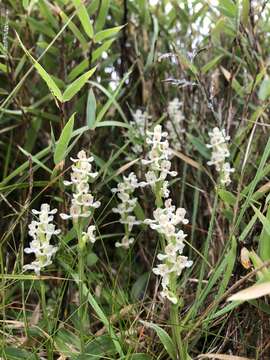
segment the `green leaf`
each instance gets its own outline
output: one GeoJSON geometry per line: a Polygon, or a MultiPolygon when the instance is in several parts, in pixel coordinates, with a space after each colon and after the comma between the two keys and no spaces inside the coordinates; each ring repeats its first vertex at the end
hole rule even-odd
{"type": "Polygon", "coordinates": [[[115,40],[115,38],[111,39],[106,41],[100,46],[95,50],[93,51],[92,56],[92,61],[96,61],[97,60],[101,57],[102,53],[107,51],[110,47],[111,45],[115,40]]]}
{"type": "Polygon", "coordinates": [[[73,129],[74,125],[74,122],[75,112],[70,118],[66,124],[62,131],[59,139],[57,143],[56,144],[54,155],[54,163],[57,164],[63,160],[65,158],[66,154],[65,154],[72,136],[73,129]]]}
{"type": "Polygon", "coordinates": [[[96,34],[95,33],[94,40],[96,42],[100,42],[107,38],[111,37],[117,34],[124,26],[124,25],[120,26],[119,26],[111,28],[104,30],[101,31],[96,34]]]}
{"type": "Polygon", "coordinates": [[[87,122],[89,129],[93,129],[94,127],[96,116],[96,101],[94,93],[92,89],[92,87],[89,91],[88,95],[87,104],[86,114],[87,122]]]}
{"type": "Polygon", "coordinates": [[[242,15],[241,13],[242,18],[242,22],[244,26],[247,26],[248,24],[249,16],[250,4],[250,0],[242,0],[242,15]]]}
{"type": "Polygon", "coordinates": [[[220,60],[225,56],[223,55],[219,55],[217,56],[209,62],[203,66],[201,70],[204,74],[206,73],[213,68],[216,64],[220,62],[220,60]]]}
{"type": "Polygon", "coordinates": [[[236,18],[237,12],[237,8],[235,4],[234,4],[232,0],[219,0],[219,4],[218,8],[220,9],[221,13],[225,15],[226,16],[233,18],[236,18]]]}
{"type": "Polygon", "coordinates": [[[223,201],[229,205],[234,206],[236,202],[236,197],[230,192],[226,190],[222,189],[221,188],[218,192],[218,194],[223,201]]]}
{"type": "Polygon", "coordinates": [[[99,0],[99,10],[97,18],[95,22],[95,29],[97,32],[103,29],[109,9],[111,0],[99,0]]]}
{"type": "Polygon", "coordinates": [[[256,214],[259,218],[263,225],[263,227],[259,240],[259,253],[262,260],[266,261],[270,259],[270,206],[269,204],[267,212],[266,217],[254,207],[253,208],[256,214]],[[259,217],[258,213],[259,213],[261,217],[259,217]]]}
{"type": "Polygon", "coordinates": [[[190,141],[196,149],[204,158],[209,159],[210,159],[210,153],[204,142],[202,142],[199,138],[194,136],[190,134],[187,134],[188,137],[190,141]]]}
{"type": "Polygon", "coordinates": [[[38,356],[25,350],[13,347],[5,347],[1,349],[1,353],[4,354],[5,354],[5,358],[11,360],[17,360],[21,359],[21,360],[25,359],[32,360],[38,360],[38,356]]]}
{"type": "Polygon", "coordinates": [[[80,90],[85,84],[91,76],[92,76],[96,69],[96,67],[93,68],[82,75],[68,86],[64,92],[63,95],[63,102],[69,101],[76,93],[80,91],[80,90]]]}
{"type": "Polygon", "coordinates": [[[264,101],[265,100],[268,98],[269,98],[270,92],[270,80],[268,76],[266,76],[262,82],[260,86],[259,92],[258,95],[259,99],[264,101]]]}
{"type": "Polygon", "coordinates": [[[141,321],[144,325],[153,329],[157,334],[165,349],[169,355],[171,359],[175,360],[177,359],[177,355],[175,346],[171,338],[167,332],[159,326],[155,324],[145,321],[141,321]]]}
{"type": "Polygon", "coordinates": [[[137,354],[132,354],[130,358],[128,359],[133,360],[149,360],[153,359],[153,358],[146,354],[142,353],[135,353],[137,354]]]}
{"type": "Polygon", "coordinates": [[[77,13],[84,30],[91,40],[93,38],[94,34],[92,23],[88,14],[87,10],[85,6],[82,2],[81,0],[72,0],[73,3],[77,10],[77,13]]]}
{"type": "Polygon", "coordinates": [[[74,35],[80,42],[82,46],[83,50],[87,50],[89,46],[88,47],[88,43],[83,35],[79,29],[70,19],[62,10],[59,15],[61,17],[65,24],[69,24],[66,26],[68,26],[74,35]]]}
{"type": "Polygon", "coordinates": [[[39,74],[46,83],[48,87],[52,93],[58,100],[62,102],[63,100],[62,94],[60,90],[53,79],[52,78],[46,71],[32,56],[24,46],[18,35],[16,31],[15,32],[21,46],[24,51],[29,57],[33,62],[35,67],[37,70],[39,74]]]}
{"type": "Polygon", "coordinates": [[[139,277],[133,285],[131,291],[131,296],[135,301],[141,298],[142,296],[149,278],[149,272],[146,272],[139,277]]]}
{"type": "Polygon", "coordinates": [[[130,125],[122,122],[111,120],[113,121],[105,121],[99,122],[94,126],[97,127],[103,127],[108,126],[110,127],[115,126],[119,127],[130,128],[130,125]]]}

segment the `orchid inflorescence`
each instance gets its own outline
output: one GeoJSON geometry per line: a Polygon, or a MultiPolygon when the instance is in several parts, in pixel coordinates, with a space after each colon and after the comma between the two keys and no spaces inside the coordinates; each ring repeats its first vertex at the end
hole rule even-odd
{"type": "Polygon", "coordinates": [[[156,125],[153,132],[149,131],[147,133],[148,136],[146,140],[146,144],[151,145],[151,150],[150,150],[147,158],[142,160],[142,165],[148,165],[149,170],[145,174],[146,181],[141,182],[140,186],[144,187],[150,184],[155,194],[158,190],[160,197],[166,198],[169,196],[168,183],[166,179],[168,175],[175,177],[177,174],[177,172],[171,170],[171,163],[170,159],[172,153],[167,139],[168,133],[162,131],[161,125],[156,125]]]}
{"type": "Polygon", "coordinates": [[[165,203],[165,207],[159,206],[154,210],[153,215],[154,219],[145,219],[144,223],[150,225],[151,228],[155,230],[167,241],[164,250],[164,254],[158,254],[158,259],[163,262],[153,269],[154,273],[162,277],[162,289],[161,296],[168,299],[173,303],[177,304],[177,295],[173,288],[173,284],[184,268],[192,266],[192,261],[189,261],[187,257],[182,256],[186,234],[179,228],[179,224],[187,224],[189,220],[185,219],[186,210],[183,208],[176,208],[169,197],[170,193],[168,187],[167,175],[176,176],[177,172],[171,170],[171,152],[167,138],[169,133],[162,131],[162,126],[156,125],[153,132],[148,132],[147,143],[152,146],[147,159],[143,160],[143,164],[149,166],[149,170],[146,174],[146,182],[141,183],[141,186],[151,185],[156,196],[166,198],[165,203]]]}
{"type": "Polygon", "coordinates": [[[207,147],[212,149],[211,160],[206,163],[209,165],[214,165],[216,169],[220,174],[220,178],[221,184],[225,185],[229,185],[231,183],[230,174],[235,171],[233,167],[232,169],[230,163],[226,160],[230,155],[227,142],[230,140],[230,136],[226,135],[225,129],[220,130],[217,126],[211,131],[209,132],[210,140],[210,144],[207,144],[207,147]]]}
{"type": "Polygon", "coordinates": [[[117,247],[123,247],[126,249],[134,242],[134,238],[130,238],[129,235],[134,225],[140,224],[132,214],[136,206],[137,198],[133,196],[134,191],[139,186],[137,178],[134,173],[130,173],[128,177],[123,176],[123,182],[118,183],[117,188],[112,189],[112,192],[117,194],[118,198],[122,201],[118,204],[117,208],[113,208],[112,211],[120,215],[120,223],[125,225],[125,235],[120,242],[116,242],[115,245],[117,247]]]}
{"type": "Polygon", "coordinates": [[[40,275],[40,271],[45,267],[51,264],[53,255],[57,252],[58,248],[55,246],[50,244],[51,236],[60,234],[60,230],[56,229],[55,225],[52,222],[54,217],[53,215],[57,213],[57,209],[50,210],[50,206],[44,202],[41,206],[40,211],[33,209],[32,213],[37,216],[37,220],[33,220],[29,225],[29,235],[34,239],[30,242],[30,246],[24,249],[24,252],[28,254],[30,253],[34,253],[36,258],[32,263],[23,266],[23,270],[34,270],[37,275],[40,275]]]}
{"type": "MultiPolygon", "coordinates": [[[[89,218],[93,215],[93,210],[100,207],[101,203],[99,201],[95,201],[94,196],[90,193],[89,181],[96,178],[98,174],[97,172],[93,172],[92,167],[93,157],[88,157],[83,149],[78,153],[77,158],[71,158],[71,160],[74,164],[72,166],[71,181],[64,181],[64,185],[69,186],[73,186],[72,203],[69,214],[60,214],[61,218],[65,220],[72,219],[74,223],[77,223],[80,219],[85,218],[89,218]]],[[[95,224],[88,227],[87,231],[82,233],[85,241],[89,240],[91,243],[95,243],[95,224]]]]}

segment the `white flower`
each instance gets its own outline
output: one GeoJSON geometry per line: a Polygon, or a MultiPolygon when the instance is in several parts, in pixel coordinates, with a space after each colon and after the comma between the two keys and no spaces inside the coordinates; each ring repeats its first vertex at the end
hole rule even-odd
{"type": "Polygon", "coordinates": [[[129,238],[128,236],[124,236],[121,241],[122,242],[117,242],[115,243],[115,247],[123,247],[124,249],[128,249],[133,242],[134,242],[134,238],[129,238]]]}
{"type": "Polygon", "coordinates": [[[184,268],[192,266],[192,261],[189,261],[187,257],[181,255],[184,248],[184,241],[187,235],[180,229],[178,229],[179,225],[188,223],[188,221],[185,217],[187,211],[183,208],[177,208],[173,205],[171,199],[166,199],[164,208],[157,208],[153,213],[154,219],[146,219],[144,222],[163,236],[167,242],[163,253],[158,254],[157,257],[162,263],[152,270],[154,273],[162,277],[162,283],[161,281],[162,289],[161,296],[166,298],[173,303],[177,303],[177,297],[170,288],[171,279],[179,276],[184,268]]]}
{"type": "Polygon", "coordinates": [[[171,163],[170,159],[172,155],[168,140],[167,139],[168,133],[163,131],[161,125],[156,125],[153,132],[148,131],[147,134],[148,136],[146,140],[147,144],[151,145],[151,148],[148,154],[147,158],[142,160],[142,164],[148,166],[148,170],[145,175],[146,181],[141,181],[140,186],[144,187],[148,185],[155,189],[157,183],[161,184],[161,189],[158,190],[162,193],[160,195],[165,198],[169,196],[168,182],[164,183],[168,175],[175,177],[177,174],[177,172],[171,170],[171,163]]]}
{"type": "Polygon", "coordinates": [[[96,239],[95,233],[96,229],[95,225],[92,225],[87,228],[87,232],[83,232],[82,234],[85,238],[86,241],[90,241],[91,243],[95,243],[96,239]]]}
{"type": "Polygon", "coordinates": [[[227,143],[231,137],[226,135],[225,129],[220,130],[220,129],[216,127],[211,131],[209,133],[210,139],[210,143],[205,146],[212,149],[211,160],[206,163],[209,165],[214,165],[217,171],[220,172],[220,180],[222,184],[227,185],[231,182],[230,173],[234,172],[234,169],[230,167],[230,163],[225,161],[230,155],[227,143]]]}
{"type": "Polygon", "coordinates": [[[60,230],[55,228],[55,225],[51,223],[53,220],[53,216],[57,211],[57,209],[50,210],[50,206],[47,204],[42,204],[40,211],[33,209],[32,213],[38,216],[38,220],[34,220],[28,225],[29,229],[29,234],[33,239],[30,243],[29,247],[25,248],[24,252],[28,254],[33,253],[35,254],[36,260],[30,264],[24,265],[23,270],[34,270],[37,275],[41,275],[40,274],[41,269],[51,264],[52,262],[52,257],[58,249],[57,247],[50,244],[50,240],[53,235],[60,235],[60,230]]]}
{"type": "Polygon", "coordinates": [[[115,247],[123,247],[127,249],[131,243],[135,240],[132,237],[132,242],[130,242],[129,235],[134,225],[142,223],[136,219],[132,214],[136,206],[137,198],[133,196],[134,190],[139,186],[137,178],[134,173],[130,173],[128,177],[124,176],[123,178],[123,182],[119,182],[117,188],[113,188],[112,192],[117,194],[117,196],[120,200],[122,202],[118,204],[117,208],[113,208],[112,211],[120,215],[120,223],[125,225],[125,231],[126,233],[121,243],[116,242],[115,247]]]}
{"type": "Polygon", "coordinates": [[[71,185],[73,186],[73,192],[72,203],[69,214],[60,214],[61,218],[65,220],[70,219],[77,221],[81,218],[86,218],[90,217],[94,209],[98,208],[100,205],[100,201],[95,201],[93,195],[89,191],[89,183],[90,179],[94,179],[98,174],[97,172],[93,172],[92,167],[93,157],[87,157],[85,152],[86,151],[82,150],[78,153],[77,158],[71,158],[71,161],[75,164],[72,166],[71,181],[64,181],[64,185],[68,186],[71,185]]]}

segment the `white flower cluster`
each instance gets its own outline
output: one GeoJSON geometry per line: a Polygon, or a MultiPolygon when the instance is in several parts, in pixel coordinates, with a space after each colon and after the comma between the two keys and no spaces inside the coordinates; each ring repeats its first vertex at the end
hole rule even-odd
{"type": "Polygon", "coordinates": [[[171,146],[176,150],[180,151],[181,147],[182,135],[185,131],[183,128],[183,122],[184,118],[183,114],[181,110],[182,103],[180,102],[178,98],[176,98],[169,102],[168,108],[167,108],[169,116],[170,119],[167,121],[165,125],[168,132],[168,138],[170,141],[171,146]]]}
{"type": "Polygon", "coordinates": [[[132,113],[133,119],[130,123],[131,126],[128,135],[132,140],[134,142],[131,148],[134,154],[139,155],[142,153],[145,134],[148,127],[148,123],[150,118],[152,118],[148,115],[147,111],[143,111],[139,109],[137,109],[135,113],[132,113]]]}
{"type": "Polygon", "coordinates": [[[71,158],[71,161],[75,164],[72,166],[71,181],[64,181],[64,185],[68,186],[73,184],[72,204],[70,208],[70,214],[60,214],[61,218],[65,220],[71,218],[76,222],[80,218],[87,218],[91,216],[91,209],[100,207],[100,202],[95,200],[89,189],[89,180],[97,177],[98,173],[92,171],[92,163],[94,159],[93,157],[87,158],[85,151],[81,150],[78,154],[78,158],[71,158]]]}
{"type": "Polygon", "coordinates": [[[177,296],[171,287],[172,281],[180,275],[183,269],[192,265],[192,261],[189,261],[188,258],[182,255],[184,244],[184,240],[187,235],[183,231],[178,229],[180,224],[187,224],[188,220],[185,218],[186,210],[183,208],[177,208],[172,205],[172,200],[168,198],[165,202],[165,208],[157,208],[153,214],[154,219],[146,219],[145,223],[150,225],[150,227],[162,235],[166,240],[166,245],[164,250],[164,254],[160,253],[157,257],[162,263],[152,270],[154,273],[162,277],[162,289],[161,296],[168,299],[175,304],[177,303],[177,296]]]}
{"type": "Polygon", "coordinates": [[[154,190],[158,182],[162,187],[160,190],[162,197],[166,198],[169,196],[168,183],[166,179],[168,175],[173,176],[173,177],[177,175],[177,172],[171,170],[171,162],[170,160],[172,153],[169,147],[169,143],[167,139],[168,133],[162,131],[161,125],[156,125],[153,132],[147,131],[148,136],[146,140],[147,144],[151,145],[151,149],[148,155],[148,158],[142,160],[142,163],[149,166],[149,170],[145,173],[146,181],[140,182],[140,186],[144,187],[150,185],[154,190]]]}
{"type": "Polygon", "coordinates": [[[230,175],[234,170],[234,168],[231,168],[230,163],[226,162],[226,158],[230,156],[230,154],[227,143],[230,139],[230,136],[226,135],[225,129],[220,130],[220,129],[216,127],[211,131],[209,132],[210,140],[210,144],[205,145],[212,150],[211,160],[206,163],[209,165],[215,165],[216,170],[222,175],[220,180],[222,184],[227,185],[231,183],[230,175]]]}
{"type": "Polygon", "coordinates": [[[134,190],[139,186],[138,181],[136,176],[133,172],[127,177],[123,176],[123,182],[118,183],[117,188],[112,189],[112,192],[117,193],[118,198],[121,200],[117,208],[113,208],[112,211],[120,215],[120,223],[125,225],[125,235],[120,242],[116,242],[115,245],[117,247],[122,247],[128,249],[130,245],[134,242],[134,238],[129,238],[129,234],[134,226],[140,224],[132,214],[136,206],[137,198],[133,196],[134,190]]]}
{"type": "Polygon", "coordinates": [[[33,239],[30,243],[30,247],[23,249],[26,254],[33,253],[35,254],[36,260],[29,264],[23,266],[23,270],[34,270],[37,275],[41,275],[40,274],[41,269],[51,264],[52,263],[51,259],[58,249],[57,247],[50,244],[51,236],[60,234],[60,230],[56,229],[54,224],[52,224],[53,219],[53,215],[57,212],[57,209],[50,210],[50,206],[48,204],[44,203],[39,211],[33,209],[32,212],[33,214],[38,216],[38,220],[33,220],[29,225],[29,234],[33,239]]]}

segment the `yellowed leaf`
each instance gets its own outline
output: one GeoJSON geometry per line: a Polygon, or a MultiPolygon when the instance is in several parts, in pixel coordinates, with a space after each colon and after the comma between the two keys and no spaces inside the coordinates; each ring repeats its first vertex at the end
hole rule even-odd
{"type": "Polygon", "coordinates": [[[138,158],[136,159],[135,159],[125,164],[117,170],[116,175],[117,176],[124,172],[125,171],[129,168],[139,160],[139,158],[138,158]]]}
{"type": "Polygon", "coordinates": [[[259,298],[270,294],[270,282],[265,282],[263,283],[254,285],[238,292],[228,298],[227,301],[246,301],[259,298]]]}
{"type": "Polygon", "coordinates": [[[182,153],[175,150],[171,149],[172,153],[179,158],[185,162],[193,167],[197,168],[198,169],[202,169],[201,165],[197,162],[186,155],[182,153]]]}
{"type": "Polygon", "coordinates": [[[255,360],[249,358],[237,356],[224,354],[206,353],[208,354],[200,354],[198,357],[198,359],[209,359],[226,360],[255,360]]]}

